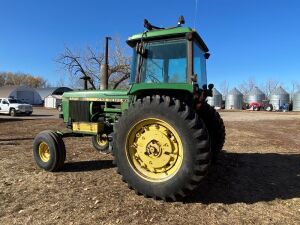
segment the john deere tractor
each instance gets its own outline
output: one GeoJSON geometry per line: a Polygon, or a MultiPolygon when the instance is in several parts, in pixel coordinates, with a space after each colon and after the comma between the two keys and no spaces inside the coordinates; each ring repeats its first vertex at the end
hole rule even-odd
{"type": "MultiPolygon", "coordinates": [[[[66,131],[43,131],[37,135],[34,141],[34,157],[38,166],[47,171],[58,171],[62,169],[66,158],[66,152],[63,138],[74,137],[92,136],[92,143],[99,152],[112,153],[117,169],[128,186],[140,194],[157,199],[174,200],[185,196],[193,191],[207,174],[212,161],[222,149],[225,139],[225,129],[223,121],[217,111],[206,103],[207,96],[212,96],[213,84],[207,85],[206,62],[210,54],[207,46],[197,32],[190,28],[182,26],[184,20],[181,16],[178,26],[164,29],[153,26],[146,19],[144,25],[148,31],[128,37],[127,43],[133,50],[130,80],[130,88],[126,90],[88,90],[68,92],[64,94],[62,99],[63,119],[67,127],[66,131]]],[[[103,76],[101,81],[107,84],[107,76],[103,76]]]]}

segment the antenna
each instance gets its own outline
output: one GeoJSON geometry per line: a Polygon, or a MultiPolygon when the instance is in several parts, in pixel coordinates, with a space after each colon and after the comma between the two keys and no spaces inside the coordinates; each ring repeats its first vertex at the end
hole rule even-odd
{"type": "Polygon", "coordinates": [[[194,19],[194,29],[195,31],[196,18],[197,18],[198,6],[198,0],[195,0],[195,6],[194,19]]]}

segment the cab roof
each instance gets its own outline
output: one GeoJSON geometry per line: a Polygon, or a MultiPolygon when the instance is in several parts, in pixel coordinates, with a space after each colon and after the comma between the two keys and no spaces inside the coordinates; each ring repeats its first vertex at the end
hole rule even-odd
{"type": "Polygon", "coordinates": [[[139,43],[142,37],[144,41],[158,40],[163,39],[164,39],[180,37],[187,37],[188,34],[191,34],[199,43],[205,52],[208,52],[209,50],[205,43],[198,33],[192,29],[188,27],[175,27],[173,28],[161,29],[155,30],[151,30],[143,33],[135,34],[131,36],[127,39],[127,44],[133,47],[135,46],[138,41],[139,43]]]}

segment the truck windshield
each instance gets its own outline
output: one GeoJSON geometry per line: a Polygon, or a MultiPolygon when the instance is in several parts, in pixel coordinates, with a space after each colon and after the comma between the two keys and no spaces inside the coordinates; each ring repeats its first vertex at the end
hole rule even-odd
{"type": "Polygon", "coordinates": [[[18,103],[18,101],[14,99],[9,99],[9,101],[8,99],[9,103],[18,103]]]}
{"type": "Polygon", "coordinates": [[[193,45],[193,56],[194,64],[193,62],[194,68],[194,74],[196,74],[198,78],[198,83],[201,88],[204,84],[207,84],[206,64],[206,60],[204,55],[205,53],[200,47],[197,43],[194,42],[193,45]]]}
{"type": "MultiPolygon", "coordinates": [[[[146,43],[145,47],[146,51],[146,55],[143,59],[143,63],[141,69],[141,83],[186,83],[187,77],[187,44],[186,40],[173,40],[171,41],[162,41],[150,43],[146,43]]],[[[132,79],[135,75],[135,71],[132,69],[132,74],[131,82],[135,82],[132,79]]],[[[135,54],[132,61],[135,62],[137,58],[135,54]]]]}

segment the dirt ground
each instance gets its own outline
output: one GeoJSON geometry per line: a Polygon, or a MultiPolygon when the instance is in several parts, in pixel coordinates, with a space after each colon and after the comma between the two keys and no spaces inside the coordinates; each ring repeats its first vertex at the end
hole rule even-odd
{"type": "Polygon", "coordinates": [[[221,112],[226,124],[227,137],[223,152],[218,159],[207,178],[196,193],[182,202],[163,202],[138,196],[123,183],[112,163],[112,157],[108,155],[102,155],[93,150],[90,138],[71,138],[65,139],[67,150],[67,160],[63,171],[55,173],[45,172],[35,166],[32,154],[32,144],[34,136],[39,132],[45,129],[55,129],[64,128],[64,124],[58,119],[9,118],[0,118],[0,225],[17,224],[146,224],[300,224],[300,113],[231,112],[221,112]]]}

